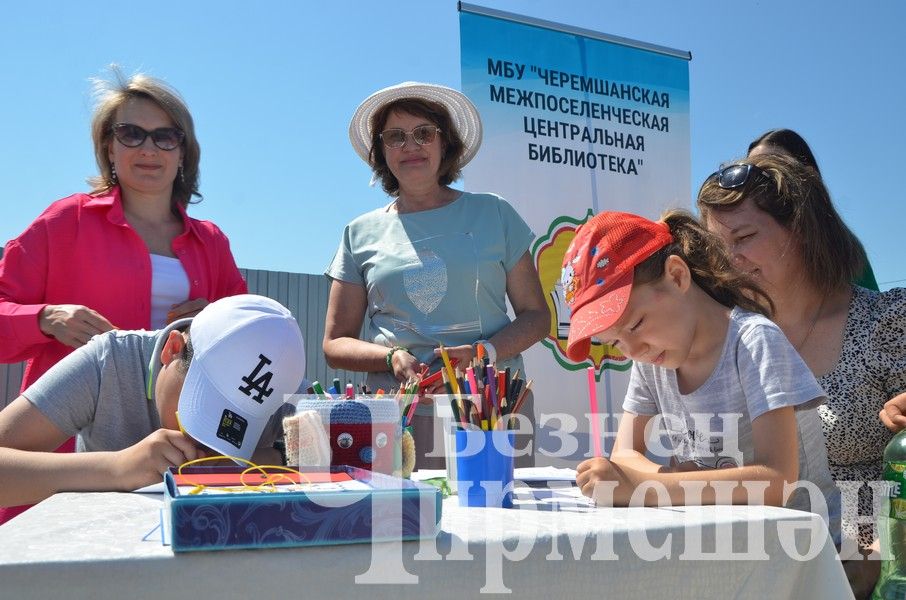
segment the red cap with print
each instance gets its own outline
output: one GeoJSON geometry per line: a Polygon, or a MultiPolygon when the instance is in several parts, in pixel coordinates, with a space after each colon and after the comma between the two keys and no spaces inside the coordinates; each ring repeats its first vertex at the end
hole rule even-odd
{"type": "Polygon", "coordinates": [[[674,240],[665,222],[654,222],[634,214],[615,212],[603,212],[596,215],[576,230],[576,234],[564,256],[561,280],[567,304],[572,312],[566,353],[571,360],[580,361],[588,356],[592,336],[610,327],[619,319],[626,307],[631,292],[635,267],[674,240]]]}

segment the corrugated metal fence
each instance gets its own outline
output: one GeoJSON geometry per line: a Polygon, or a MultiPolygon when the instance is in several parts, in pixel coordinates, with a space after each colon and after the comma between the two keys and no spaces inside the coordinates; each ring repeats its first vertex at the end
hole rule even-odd
{"type": "MultiPolygon", "coordinates": [[[[240,269],[248,283],[249,291],[275,299],[290,309],[297,320],[304,335],[307,366],[306,375],[308,379],[321,381],[327,389],[335,377],[344,383],[351,381],[358,387],[365,374],[328,368],[321,348],[329,287],[329,281],[325,276],[249,269],[240,269]]],[[[0,409],[18,396],[25,363],[13,364],[0,364],[0,409]]]]}
{"type": "Polygon", "coordinates": [[[327,365],[322,349],[322,343],[330,282],[324,275],[302,274],[261,270],[241,269],[247,281],[250,292],[270,297],[280,302],[292,312],[299,324],[304,336],[306,347],[306,377],[311,380],[320,380],[327,389],[334,378],[338,378],[344,384],[350,381],[358,388],[359,383],[364,381],[366,374],[349,371],[332,369],[327,365]]]}
{"type": "Polygon", "coordinates": [[[24,363],[18,363],[14,364],[0,364],[0,395],[0,409],[18,396],[24,369],[24,363]]]}

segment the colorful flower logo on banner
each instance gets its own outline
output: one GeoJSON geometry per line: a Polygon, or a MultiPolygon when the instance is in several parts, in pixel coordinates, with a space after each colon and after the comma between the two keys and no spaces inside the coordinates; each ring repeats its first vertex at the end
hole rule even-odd
{"type": "Polygon", "coordinates": [[[598,339],[592,337],[590,353],[584,360],[577,362],[567,357],[566,350],[570,319],[568,298],[572,292],[573,277],[569,270],[569,266],[563,270],[562,261],[567,249],[575,236],[576,229],[594,214],[590,209],[583,219],[578,219],[566,216],[560,216],[550,223],[547,233],[538,237],[532,248],[532,252],[551,315],[551,324],[547,337],[541,341],[543,345],[550,349],[558,363],[567,370],[580,370],[594,365],[599,375],[605,369],[624,371],[629,369],[631,361],[612,346],[602,344],[598,339]]]}

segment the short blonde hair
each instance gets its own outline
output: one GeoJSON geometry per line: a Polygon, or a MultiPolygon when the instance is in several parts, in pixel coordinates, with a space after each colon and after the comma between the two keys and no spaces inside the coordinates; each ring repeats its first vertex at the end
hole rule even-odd
{"type": "Polygon", "coordinates": [[[108,154],[108,147],[113,137],[113,127],[117,111],[129,100],[140,98],[150,100],[160,107],[184,133],[182,173],[174,182],[171,200],[174,214],[178,214],[177,204],[185,208],[191,201],[192,196],[202,198],[198,190],[199,176],[200,148],[195,133],[193,120],[186,104],[177,91],[161,80],[138,72],[126,78],[118,66],[111,65],[112,80],[97,78],[92,80],[96,101],[91,128],[92,138],[99,175],[89,178],[88,182],[92,187],[92,193],[107,193],[116,185],[108,154]]]}

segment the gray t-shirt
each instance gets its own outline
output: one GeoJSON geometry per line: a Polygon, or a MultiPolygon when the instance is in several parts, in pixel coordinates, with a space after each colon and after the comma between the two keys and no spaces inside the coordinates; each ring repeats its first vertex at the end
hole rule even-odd
{"type": "MultiPolygon", "coordinates": [[[[154,397],[155,382],[159,364],[151,371],[151,360],[160,361],[156,342],[166,336],[171,328],[158,331],[113,331],[95,336],[84,346],[69,354],[23,392],[24,396],[64,433],[77,436],[76,451],[118,451],[134,445],[162,426],[154,397]]],[[[258,447],[270,447],[281,432],[281,424],[275,415],[262,434],[258,447]]]]}
{"type": "MultiPolygon", "coordinates": [[[[437,209],[401,214],[382,208],[361,215],[347,225],[335,256],[325,273],[330,278],[363,286],[367,294],[367,309],[362,339],[389,347],[398,345],[408,348],[418,359],[436,369],[440,364],[432,352],[441,343],[447,346],[470,344],[480,339],[488,339],[510,323],[506,301],[506,276],[528,249],[534,234],[512,206],[496,195],[463,192],[455,201],[437,209]]],[[[371,389],[382,387],[388,391],[399,385],[388,371],[368,374],[368,384],[371,389]]],[[[497,363],[500,369],[510,366],[513,370],[522,368],[521,356],[497,363]]]]}
{"type": "MultiPolygon", "coordinates": [[[[660,415],[675,458],[680,462],[692,461],[705,468],[745,466],[754,463],[754,446],[752,438],[752,421],[769,411],[790,406],[795,407],[799,439],[799,480],[813,483],[823,495],[827,506],[830,528],[835,540],[839,538],[840,497],[829,472],[824,438],[816,408],[824,401],[824,393],[811,372],[776,324],[763,316],[737,308],[732,311],[722,353],[715,369],[699,388],[687,394],[680,393],[675,370],[637,362],[633,364],[629,386],[623,405],[623,410],[640,415],[660,415]]],[[[813,507],[805,490],[800,488],[788,500],[786,507],[822,513],[820,505],[813,507]]]]}

